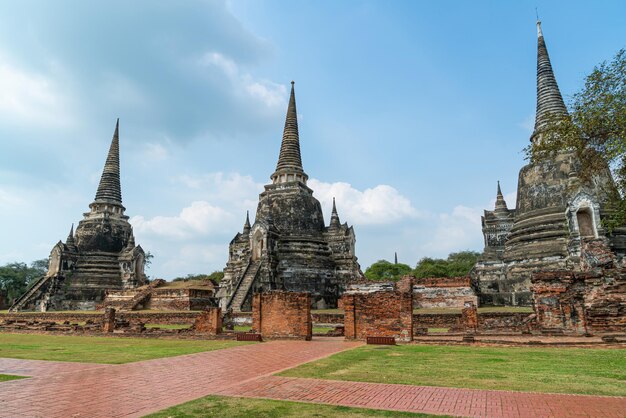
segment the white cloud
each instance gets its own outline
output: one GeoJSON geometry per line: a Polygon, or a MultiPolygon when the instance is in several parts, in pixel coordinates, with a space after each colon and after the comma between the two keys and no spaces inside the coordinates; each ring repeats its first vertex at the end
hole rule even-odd
{"type": "Polygon", "coordinates": [[[154,162],[163,161],[169,157],[169,153],[167,149],[163,145],[156,143],[147,143],[145,146],[145,150],[144,154],[145,158],[146,158],[154,162]]]}
{"type": "Polygon", "coordinates": [[[132,217],[130,221],[135,229],[139,234],[143,234],[151,236],[159,236],[176,239],[184,239],[201,236],[208,236],[214,233],[223,232],[225,227],[233,221],[233,215],[224,209],[213,205],[205,201],[194,201],[188,206],[182,209],[178,215],[174,216],[156,216],[148,220],[141,215],[132,217]]]}
{"type": "Polygon", "coordinates": [[[218,52],[210,52],[205,54],[200,61],[201,65],[209,68],[214,67],[218,68],[228,78],[232,85],[232,88],[240,94],[244,94],[262,103],[267,107],[273,109],[283,109],[286,104],[287,90],[284,85],[278,84],[268,80],[260,79],[255,79],[248,73],[242,72],[240,68],[236,62],[228,57],[218,52]]]}
{"type": "Polygon", "coordinates": [[[59,127],[69,124],[67,105],[64,101],[64,95],[59,92],[52,78],[33,72],[27,72],[10,63],[6,56],[0,53],[0,100],[0,118],[6,123],[36,123],[40,125],[59,127]]]}
{"type": "Polygon", "coordinates": [[[335,197],[340,218],[350,224],[373,225],[391,224],[401,220],[418,217],[420,213],[413,207],[409,199],[401,194],[393,187],[386,185],[380,185],[360,191],[354,188],[348,183],[342,182],[326,183],[312,178],[308,185],[315,191],[315,195],[325,208],[329,210],[332,204],[333,197],[335,197]]]}

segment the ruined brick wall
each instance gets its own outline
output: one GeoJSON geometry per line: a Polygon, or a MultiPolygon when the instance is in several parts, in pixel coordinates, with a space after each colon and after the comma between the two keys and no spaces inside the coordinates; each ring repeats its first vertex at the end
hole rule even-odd
{"type": "Polygon", "coordinates": [[[311,295],[306,292],[299,292],[271,291],[270,292],[258,293],[254,294],[252,302],[252,320],[253,324],[252,329],[260,334],[265,338],[289,338],[310,340],[312,337],[312,327],[310,305],[311,307],[311,295]]]}
{"type": "Polygon", "coordinates": [[[418,278],[414,279],[414,284],[417,285],[431,287],[438,287],[442,288],[449,287],[471,287],[471,280],[469,276],[463,276],[461,277],[454,277],[432,278],[418,278]]]}
{"type": "Polygon", "coordinates": [[[110,307],[105,309],[104,315],[102,319],[102,331],[106,333],[111,333],[114,331],[115,327],[115,316],[116,310],[110,307]]]}
{"type": "Polygon", "coordinates": [[[197,317],[193,325],[193,330],[196,332],[205,333],[211,335],[217,335],[222,333],[222,315],[220,307],[210,307],[205,310],[199,315],[197,317]]]}
{"type": "Polygon", "coordinates": [[[461,326],[463,331],[468,332],[476,332],[478,327],[478,314],[476,304],[472,301],[466,301],[461,313],[461,326]]]}
{"type": "Polygon", "coordinates": [[[558,329],[582,334],[588,331],[585,316],[585,278],[589,273],[576,273],[572,271],[551,271],[549,272],[538,272],[532,275],[531,283],[538,325],[541,329],[558,329]]]}
{"type": "Polygon", "coordinates": [[[165,289],[155,289],[150,298],[146,304],[145,309],[154,310],[202,310],[216,305],[216,301],[212,297],[212,291],[205,289],[165,289]]]}
{"type": "Polygon", "coordinates": [[[414,304],[416,308],[463,308],[465,301],[471,301],[478,306],[478,298],[474,290],[471,286],[471,280],[469,276],[464,277],[440,278],[424,278],[414,279],[414,284],[413,288],[414,296],[414,304]]]}
{"type": "Polygon", "coordinates": [[[344,308],[344,323],[346,339],[364,340],[369,336],[384,336],[393,337],[398,341],[411,341],[413,337],[413,294],[411,290],[410,282],[401,280],[396,289],[406,290],[379,291],[369,292],[364,291],[346,292],[342,297],[342,304],[344,308]]]}
{"type": "Polygon", "coordinates": [[[344,313],[319,313],[312,311],[311,315],[313,324],[344,324],[344,313]]]}
{"type": "MultiPolygon", "coordinates": [[[[130,312],[116,312],[117,318],[124,319],[133,322],[141,322],[149,324],[162,324],[191,325],[200,312],[186,311],[188,312],[151,312],[134,311],[130,312]]],[[[11,320],[18,321],[22,320],[44,322],[49,321],[62,323],[66,321],[73,323],[79,323],[91,320],[100,321],[102,313],[102,311],[90,313],[68,313],[48,312],[44,313],[38,312],[0,313],[0,321],[5,320],[11,320]]]]}

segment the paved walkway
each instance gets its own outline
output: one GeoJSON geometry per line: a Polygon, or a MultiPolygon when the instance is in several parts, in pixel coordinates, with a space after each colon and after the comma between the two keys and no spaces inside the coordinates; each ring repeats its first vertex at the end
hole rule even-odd
{"type": "Polygon", "coordinates": [[[571,417],[575,416],[622,417],[626,416],[626,398],[538,394],[514,392],[459,389],[288,378],[272,376],[276,372],[360,345],[335,339],[318,339],[312,342],[296,341],[277,341],[169,358],[118,365],[107,365],[0,359],[0,373],[34,376],[28,379],[0,383],[0,417],[137,417],[211,394],[293,400],[363,407],[467,416],[516,417],[571,417]]]}

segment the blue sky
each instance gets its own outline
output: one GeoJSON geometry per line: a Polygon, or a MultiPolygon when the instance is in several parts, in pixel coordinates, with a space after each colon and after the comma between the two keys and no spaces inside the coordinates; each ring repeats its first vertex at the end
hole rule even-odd
{"type": "Polygon", "coordinates": [[[224,268],[228,243],[243,224],[246,209],[254,214],[259,193],[276,166],[290,81],[295,79],[304,169],[329,221],[331,198],[336,195],[340,218],[355,226],[358,254],[363,268],[398,251],[400,261],[413,265],[423,256],[442,257],[455,250],[481,250],[480,214],[494,203],[496,180],[500,180],[510,206],[514,205],[517,177],[534,118],[536,51],[535,9],[537,5],[558,83],[566,97],[580,88],[584,76],[600,61],[609,59],[626,43],[625,1],[582,2],[570,1],[436,1],[161,1],[123,2],[30,1],[0,3],[0,234],[0,263],[41,259],[79,221],[93,199],[115,123],[120,117],[123,201],[134,226],[137,242],[156,256],[148,274],[166,278],[224,268]]]}

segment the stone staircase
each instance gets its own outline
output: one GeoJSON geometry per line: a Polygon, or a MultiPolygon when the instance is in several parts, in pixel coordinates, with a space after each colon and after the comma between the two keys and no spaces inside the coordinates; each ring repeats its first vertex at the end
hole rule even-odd
{"type": "Polygon", "coordinates": [[[119,284],[121,279],[120,266],[117,253],[111,253],[95,252],[93,253],[88,253],[79,259],[75,267],[74,279],[78,281],[85,282],[95,281],[99,284],[110,282],[113,284],[119,284]]]}
{"type": "Polygon", "coordinates": [[[10,308],[8,312],[16,312],[24,308],[28,303],[33,301],[32,297],[33,298],[38,292],[46,290],[48,286],[45,286],[52,280],[52,276],[43,276],[36,281],[27,291],[18,298],[10,308]]]}
{"type": "Polygon", "coordinates": [[[133,310],[140,304],[146,301],[151,295],[153,290],[158,287],[166,283],[166,281],[162,279],[157,279],[153,281],[143,289],[142,289],[129,300],[124,302],[118,309],[123,310],[129,311],[133,310]]]}
{"type": "Polygon", "coordinates": [[[232,309],[233,312],[242,312],[242,307],[250,290],[261,265],[260,259],[249,263],[247,268],[234,293],[229,303],[228,307],[232,309]]]}

